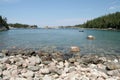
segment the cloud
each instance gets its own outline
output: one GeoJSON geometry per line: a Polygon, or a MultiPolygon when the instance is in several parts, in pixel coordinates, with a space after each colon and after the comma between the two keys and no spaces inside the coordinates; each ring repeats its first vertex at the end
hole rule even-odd
{"type": "Polygon", "coordinates": [[[111,10],[120,9],[120,5],[118,4],[120,4],[120,0],[114,0],[110,3],[110,7],[107,9],[111,10]]]}
{"type": "Polygon", "coordinates": [[[117,5],[109,7],[109,11],[110,10],[120,9],[120,6],[117,5]]]}

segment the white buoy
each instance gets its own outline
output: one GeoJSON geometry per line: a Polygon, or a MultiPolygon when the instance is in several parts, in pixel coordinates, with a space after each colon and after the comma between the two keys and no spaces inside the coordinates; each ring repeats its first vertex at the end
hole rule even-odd
{"type": "Polygon", "coordinates": [[[96,38],[94,36],[90,35],[86,37],[88,38],[86,39],[90,40],[94,40],[96,38]]]}

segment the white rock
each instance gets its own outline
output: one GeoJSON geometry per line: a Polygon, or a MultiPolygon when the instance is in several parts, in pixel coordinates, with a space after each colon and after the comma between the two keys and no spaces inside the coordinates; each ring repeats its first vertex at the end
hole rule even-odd
{"type": "Polygon", "coordinates": [[[4,76],[11,76],[10,73],[10,71],[6,70],[4,70],[3,73],[4,76]]]}
{"type": "Polygon", "coordinates": [[[15,71],[14,69],[11,73],[11,76],[15,76],[14,77],[18,75],[18,73],[17,68],[15,71]]]}
{"type": "Polygon", "coordinates": [[[45,75],[43,78],[43,80],[52,80],[52,77],[48,75],[45,75]]]}
{"type": "Polygon", "coordinates": [[[48,74],[50,72],[48,68],[42,68],[44,69],[40,69],[40,73],[44,74],[48,74]]]}
{"type": "Polygon", "coordinates": [[[79,52],[80,50],[80,48],[76,46],[71,46],[71,51],[74,52],[79,52]]]}
{"type": "Polygon", "coordinates": [[[34,72],[28,70],[26,73],[22,73],[22,76],[27,77],[25,78],[32,77],[34,74],[34,72]]]}
{"type": "Polygon", "coordinates": [[[79,80],[89,80],[89,78],[84,75],[82,76],[81,76],[79,80]]]}
{"type": "Polygon", "coordinates": [[[92,40],[96,39],[95,38],[94,36],[90,35],[89,36],[88,34],[87,39],[92,40]]]}
{"type": "Polygon", "coordinates": [[[105,71],[106,67],[106,66],[102,64],[97,64],[97,67],[100,69],[104,69],[105,71]]]}
{"type": "Polygon", "coordinates": [[[93,64],[89,64],[89,66],[88,64],[89,68],[97,68],[97,65],[93,64]]]}
{"type": "Polygon", "coordinates": [[[60,64],[56,66],[59,68],[63,68],[64,67],[64,63],[62,61],[57,64],[60,64]]]}
{"type": "Polygon", "coordinates": [[[104,78],[100,77],[98,77],[97,80],[106,80],[104,78]]]}
{"type": "Polygon", "coordinates": [[[116,59],[115,58],[113,62],[117,63],[119,61],[116,59]]]}
{"type": "Polygon", "coordinates": [[[69,65],[68,61],[65,60],[65,64],[64,62],[65,67],[69,67],[69,65]]]}
{"type": "Polygon", "coordinates": [[[18,78],[20,77],[16,78],[16,80],[28,80],[25,78],[18,78]]]}

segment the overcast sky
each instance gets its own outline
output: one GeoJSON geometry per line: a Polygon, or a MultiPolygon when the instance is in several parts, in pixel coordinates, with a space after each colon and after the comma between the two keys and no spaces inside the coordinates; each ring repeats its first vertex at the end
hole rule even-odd
{"type": "Polygon", "coordinates": [[[0,15],[7,17],[8,21],[8,23],[16,23],[31,24],[29,25],[35,24],[39,26],[39,27],[48,26],[63,26],[72,25],[81,24],[87,21],[88,20],[104,15],[111,13],[113,13],[117,11],[120,11],[120,0],[0,0],[0,15]]]}

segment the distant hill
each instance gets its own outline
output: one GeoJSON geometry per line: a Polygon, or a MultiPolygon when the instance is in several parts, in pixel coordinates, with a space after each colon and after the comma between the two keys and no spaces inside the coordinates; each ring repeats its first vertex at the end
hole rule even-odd
{"type": "Polygon", "coordinates": [[[115,29],[120,29],[120,12],[116,12],[116,13],[109,14],[104,16],[99,17],[92,20],[90,20],[83,24],[79,25],[75,25],[74,27],[88,28],[95,28],[104,29],[108,28],[115,29]]]}
{"type": "Polygon", "coordinates": [[[9,30],[9,28],[7,22],[7,18],[2,18],[4,17],[0,16],[0,31],[9,30]]]}
{"type": "Polygon", "coordinates": [[[16,24],[8,24],[10,27],[15,28],[37,28],[37,25],[30,25],[18,23],[14,23],[16,24]]]}

